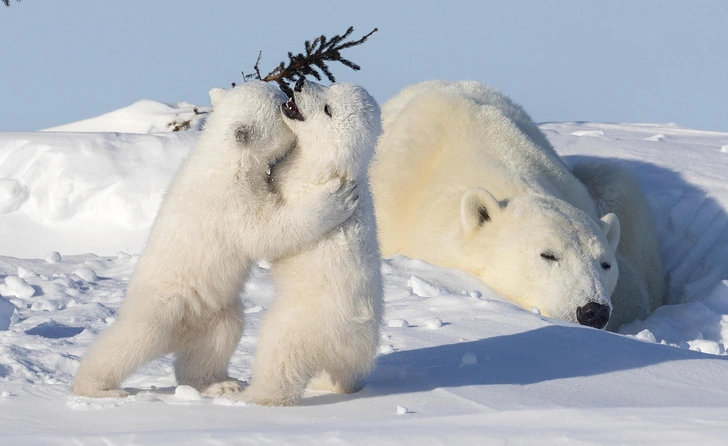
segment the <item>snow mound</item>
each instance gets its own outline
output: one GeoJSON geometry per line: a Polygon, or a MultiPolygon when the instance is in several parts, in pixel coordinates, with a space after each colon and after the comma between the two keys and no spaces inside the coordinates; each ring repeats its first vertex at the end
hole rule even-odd
{"type": "Polygon", "coordinates": [[[118,134],[0,133],[0,235],[0,254],[22,257],[40,257],[52,250],[70,254],[89,252],[111,255],[121,250],[138,253],[150,228],[169,181],[196,141],[197,131],[151,135],[118,134]]]}
{"type": "Polygon", "coordinates": [[[193,104],[182,102],[171,104],[150,100],[140,100],[132,105],[92,118],[51,128],[43,130],[49,132],[104,132],[137,133],[141,134],[177,131],[182,130],[201,130],[211,107],[198,107],[193,104]]]}
{"type": "Polygon", "coordinates": [[[15,276],[7,276],[4,280],[4,284],[0,284],[0,294],[7,297],[12,296],[26,299],[32,297],[35,293],[35,289],[24,280],[22,278],[15,276]]]}

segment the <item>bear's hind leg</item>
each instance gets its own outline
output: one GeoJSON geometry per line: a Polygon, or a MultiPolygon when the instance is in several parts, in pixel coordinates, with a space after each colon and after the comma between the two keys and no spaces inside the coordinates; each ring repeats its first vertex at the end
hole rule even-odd
{"type": "Polygon", "coordinates": [[[327,391],[338,394],[351,394],[359,391],[362,387],[357,378],[352,375],[333,378],[331,374],[325,371],[324,371],[310,381],[307,387],[308,389],[315,390],[327,391]]]}
{"type": "Polygon", "coordinates": [[[314,342],[315,337],[309,335],[308,321],[300,318],[295,309],[285,305],[279,300],[284,296],[279,296],[276,304],[270,309],[261,329],[252,368],[252,382],[242,395],[241,399],[258,405],[275,406],[289,406],[298,404],[306,384],[319,369],[316,365],[316,359],[306,347],[306,342],[314,342]]]}
{"type": "Polygon", "coordinates": [[[310,378],[305,366],[300,363],[302,359],[299,355],[303,352],[293,353],[289,345],[280,346],[286,351],[267,351],[259,344],[258,351],[254,360],[252,382],[244,391],[241,399],[254,404],[268,406],[290,406],[298,404],[306,384],[310,378]]]}
{"type": "Polygon", "coordinates": [[[72,393],[76,395],[99,398],[112,397],[125,397],[128,393],[118,388],[122,382],[141,365],[169,351],[169,342],[171,338],[171,324],[160,323],[159,318],[150,317],[134,319],[121,317],[94,343],[86,354],[81,363],[75,377],[72,393]]]}
{"type": "Polygon", "coordinates": [[[240,382],[228,376],[229,361],[241,338],[244,324],[242,302],[236,297],[233,303],[200,325],[187,332],[176,349],[175,372],[178,384],[192,386],[204,394],[213,395],[220,395],[228,393],[236,393],[242,390],[240,382]]]}

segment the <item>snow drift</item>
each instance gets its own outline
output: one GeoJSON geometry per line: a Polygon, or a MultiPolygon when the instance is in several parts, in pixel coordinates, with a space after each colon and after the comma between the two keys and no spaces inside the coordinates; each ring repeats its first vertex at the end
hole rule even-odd
{"type": "Polygon", "coordinates": [[[155,216],[167,185],[196,140],[196,133],[183,132],[148,135],[102,133],[97,134],[45,133],[0,133],[0,235],[0,254],[21,257],[40,257],[54,250],[66,253],[91,252],[110,255],[119,251],[139,252],[155,216]]]}
{"type": "Polygon", "coordinates": [[[129,106],[92,118],[43,130],[49,132],[104,132],[137,133],[143,134],[174,131],[175,127],[179,130],[200,130],[211,107],[198,107],[192,104],[185,102],[170,104],[149,100],[141,100],[129,106]]]}

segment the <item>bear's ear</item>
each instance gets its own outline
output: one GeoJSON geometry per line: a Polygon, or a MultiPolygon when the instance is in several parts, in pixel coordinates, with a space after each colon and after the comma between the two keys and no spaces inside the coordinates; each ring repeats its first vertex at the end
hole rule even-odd
{"type": "Polygon", "coordinates": [[[465,232],[468,233],[477,229],[493,219],[501,210],[501,204],[487,189],[475,187],[466,191],[461,201],[461,221],[465,232]]]}
{"type": "Polygon", "coordinates": [[[608,242],[611,247],[616,251],[620,238],[621,234],[620,223],[618,218],[616,214],[612,213],[608,213],[600,219],[600,225],[604,232],[606,236],[608,242]]]}
{"type": "Polygon", "coordinates": [[[217,87],[215,87],[208,91],[209,96],[211,100],[211,105],[214,107],[219,104],[223,97],[226,95],[227,91],[223,88],[217,87]]]}

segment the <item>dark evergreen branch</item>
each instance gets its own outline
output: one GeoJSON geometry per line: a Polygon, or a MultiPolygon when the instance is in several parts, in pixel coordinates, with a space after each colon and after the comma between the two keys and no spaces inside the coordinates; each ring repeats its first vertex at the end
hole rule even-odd
{"type": "Polygon", "coordinates": [[[329,40],[325,35],[321,35],[312,41],[306,40],[304,44],[304,53],[294,54],[288,51],[288,63],[283,61],[275,68],[265,76],[261,76],[259,68],[262,52],[258,56],[254,67],[255,73],[246,75],[243,73],[244,80],[258,79],[267,82],[275,81],[289,97],[292,93],[288,83],[310,76],[319,81],[323,80],[322,73],[331,83],[336,82],[335,77],[329,68],[327,62],[339,62],[356,71],[360,70],[360,66],[341,56],[341,50],[362,44],[373,34],[379,30],[376,28],[358,40],[344,42],[354,31],[354,27],[349,27],[343,35],[336,35],[329,40]]]}

